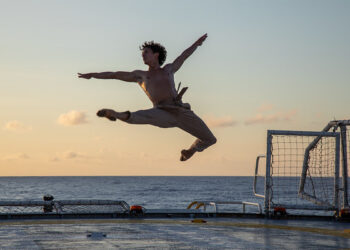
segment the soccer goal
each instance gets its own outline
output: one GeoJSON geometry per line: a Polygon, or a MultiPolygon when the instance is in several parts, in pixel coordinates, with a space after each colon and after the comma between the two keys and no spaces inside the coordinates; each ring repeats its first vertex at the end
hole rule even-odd
{"type": "Polygon", "coordinates": [[[348,192],[348,164],[350,160],[350,120],[333,120],[328,123],[323,130],[324,132],[331,131],[336,132],[340,132],[341,138],[341,166],[342,184],[340,189],[339,189],[342,193],[342,198],[340,201],[342,209],[343,208],[348,208],[349,206],[348,199],[349,201],[348,192]]]}
{"type": "Polygon", "coordinates": [[[334,132],[292,131],[272,130],[268,130],[267,135],[266,169],[265,178],[265,194],[256,194],[256,184],[258,176],[259,161],[260,155],[257,160],[254,183],[254,191],[256,195],[265,198],[264,206],[266,215],[279,208],[302,210],[314,210],[339,211],[339,175],[340,141],[340,133],[334,132]]]}

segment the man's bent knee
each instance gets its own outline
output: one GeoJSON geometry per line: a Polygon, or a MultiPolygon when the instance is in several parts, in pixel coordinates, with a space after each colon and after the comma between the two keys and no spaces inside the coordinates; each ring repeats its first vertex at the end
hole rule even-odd
{"type": "Polygon", "coordinates": [[[216,137],[214,136],[208,141],[210,145],[212,145],[216,143],[217,141],[216,137]]]}

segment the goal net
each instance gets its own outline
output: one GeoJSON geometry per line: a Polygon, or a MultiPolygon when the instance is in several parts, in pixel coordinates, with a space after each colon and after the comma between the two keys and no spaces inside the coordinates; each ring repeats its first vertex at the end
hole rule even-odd
{"type": "Polygon", "coordinates": [[[340,206],[344,208],[345,207],[349,207],[349,203],[348,202],[349,199],[348,194],[349,196],[348,187],[348,165],[350,161],[350,120],[334,120],[329,122],[323,130],[325,132],[330,131],[337,132],[335,131],[340,132],[341,136],[341,150],[340,148],[341,156],[340,160],[341,164],[341,173],[342,181],[340,191],[342,192],[341,194],[342,198],[340,201],[340,206]]]}
{"type": "Polygon", "coordinates": [[[268,133],[266,163],[265,207],[267,211],[277,207],[281,207],[293,209],[331,210],[335,210],[337,206],[338,189],[337,187],[339,171],[339,133],[321,132],[293,131],[283,131],[269,130],[268,133]]]}

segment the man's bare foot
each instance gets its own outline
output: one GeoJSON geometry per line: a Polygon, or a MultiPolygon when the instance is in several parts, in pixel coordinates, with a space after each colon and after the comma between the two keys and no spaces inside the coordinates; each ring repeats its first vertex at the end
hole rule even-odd
{"type": "Polygon", "coordinates": [[[101,117],[105,117],[112,121],[116,121],[117,117],[117,112],[113,111],[115,110],[107,109],[102,109],[97,112],[97,116],[101,117]]]}
{"type": "Polygon", "coordinates": [[[105,117],[112,121],[116,121],[118,119],[125,121],[129,119],[130,115],[130,113],[129,111],[123,112],[117,112],[113,110],[109,109],[102,109],[97,112],[97,116],[101,117],[105,117]]]}
{"type": "Polygon", "coordinates": [[[181,153],[180,161],[185,161],[192,157],[195,152],[194,150],[182,150],[181,153]]]}

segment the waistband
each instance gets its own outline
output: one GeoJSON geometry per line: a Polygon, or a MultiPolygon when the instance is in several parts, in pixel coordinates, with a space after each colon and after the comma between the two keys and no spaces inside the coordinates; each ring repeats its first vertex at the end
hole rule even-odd
{"type": "Polygon", "coordinates": [[[171,102],[162,103],[164,102],[162,102],[155,105],[154,106],[155,108],[166,109],[177,109],[182,108],[190,110],[191,108],[190,104],[188,103],[183,103],[180,101],[175,101],[171,102]]]}

